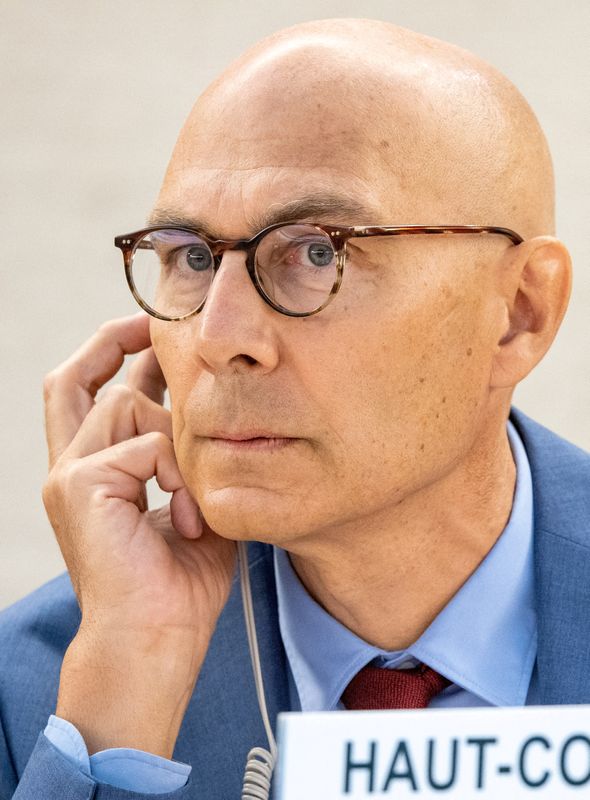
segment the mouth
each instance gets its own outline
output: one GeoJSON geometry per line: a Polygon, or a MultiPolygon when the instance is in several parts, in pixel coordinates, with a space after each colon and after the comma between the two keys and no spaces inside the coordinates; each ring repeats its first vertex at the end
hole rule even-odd
{"type": "Polygon", "coordinates": [[[291,446],[300,440],[294,437],[281,436],[270,432],[251,431],[238,433],[216,432],[205,437],[214,447],[226,449],[235,453],[242,452],[272,452],[291,446]]]}

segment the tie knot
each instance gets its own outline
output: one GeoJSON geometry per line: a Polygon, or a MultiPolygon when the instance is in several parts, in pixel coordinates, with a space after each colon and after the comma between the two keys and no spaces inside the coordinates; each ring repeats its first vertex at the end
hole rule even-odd
{"type": "Polygon", "coordinates": [[[367,665],[356,674],[346,688],[342,696],[342,702],[348,710],[369,710],[425,708],[435,696],[452,683],[429,667],[423,664],[412,669],[406,670],[388,669],[367,665]]]}

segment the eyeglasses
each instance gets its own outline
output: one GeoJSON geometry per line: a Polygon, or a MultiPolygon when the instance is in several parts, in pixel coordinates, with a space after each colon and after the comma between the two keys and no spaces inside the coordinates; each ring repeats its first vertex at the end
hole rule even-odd
{"type": "Polygon", "coordinates": [[[220,267],[223,253],[232,250],[245,251],[247,271],[258,293],[267,304],[282,314],[294,317],[304,317],[318,313],[332,301],[341,284],[347,253],[347,242],[354,238],[433,234],[497,234],[507,237],[516,246],[525,240],[508,228],[483,226],[341,226],[296,222],[272,224],[249,239],[231,241],[210,239],[195,229],[178,225],[154,226],[116,237],[113,243],[122,250],[127,281],[134,298],[144,310],[156,318],[167,321],[181,320],[201,311],[216,272],[220,267]]]}

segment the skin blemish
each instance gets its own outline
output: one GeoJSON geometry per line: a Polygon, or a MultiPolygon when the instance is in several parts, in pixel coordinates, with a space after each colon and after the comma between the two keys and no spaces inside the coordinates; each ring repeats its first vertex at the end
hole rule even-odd
{"type": "Polygon", "coordinates": [[[443,396],[441,403],[442,401],[442,403],[446,403],[446,396],[443,396]]]}
{"type": "Polygon", "coordinates": [[[472,347],[468,348],[466,352],[468,356],[471,356],[472,354],[472,348],[470,348],[472,347]]]}
{"type": "Polygon", "coordinates": [[[421,384],[425,382],[425,378],[423,377],[419,378],[419,380],[421,384]]]}
{"type": "Polygon", "coordinates": [[[390,145],[389,141],[384,139],[380,141],[380,147],[384,149],[389,149],[390,145]]]}
{"type": "Polygon", "coordinates": [[[423,451],[424,451],[425,447],[425,445],[423,442],[420,447],[420,450],[423,451]]]}

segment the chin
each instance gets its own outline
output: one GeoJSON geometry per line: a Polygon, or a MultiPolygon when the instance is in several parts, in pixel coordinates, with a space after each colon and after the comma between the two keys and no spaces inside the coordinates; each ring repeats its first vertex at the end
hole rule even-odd
{"type": "Polygon", "coordinates": [[[198,497],[198,503],[207,525],[220,536],[237,541],[257,541],[278,545],[309,533],[309,527],[302,512],[301,500],[294,501],[294,497],[286,497],[273,491],[255,488],[227,487],[226,488],[206,491],[198,497]]]}

